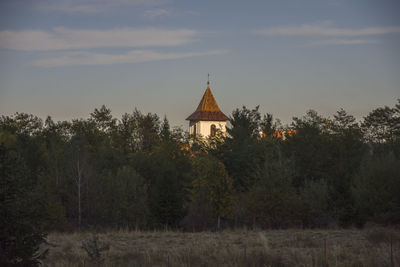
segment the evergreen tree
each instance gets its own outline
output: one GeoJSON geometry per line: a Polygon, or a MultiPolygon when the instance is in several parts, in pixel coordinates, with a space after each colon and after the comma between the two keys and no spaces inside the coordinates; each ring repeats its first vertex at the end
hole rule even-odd
{"type": "Polygon", "coordinates": [[[40,260],[45,256],[45,253],[39,253],[39,245],[45,240],[45,233],[42,228],[43,208],[40,202],[33,195],[34,183],[28,174],[28,170],[23,160],[17,152],[13,150],[7,149],[4,145],[0,144],[0,241],[0,266],[36,266],[40,264],[40,260]]]}
{"type": "Polygon", "coordinates": [[[244,202],[245,216],[248,222],[256,226],[271,228],[278,228],[301,225],[304,207],[292,184],[292,170],[291,163],[283,154],[279,142],[273,139],[268,139],[265,145],[265,159],[263,168],[259,170],[257,182],[242,197],[244,202]]]}
{"type": "Polygon", "coordinates": [[[370,158],[363,163],[361,171],[357,175],[355,180],[354,191],[356,202],[356,207],[358,211],[358,223],[363,224],[368,221],[372,221],[376,223],[380,223],[385,225],[392,224],[400,224],[400,175],[399,168],[400,160],[391,155],[387,155],[385,156],[374,156],[370,158]]]}
{"type": "Polygon", "coordinates": [[[232,182],[225,169],[224,165],[215,158],[208,155],[202,155],[193,159],[193,172],[194,178],[192,182],[191,199],[196,209],[194,210],[210,210],[217,219],[217,229],[220,229],[220,218],[223,217],[227,218],[232,216],[235,202],[234,192],[232,182]]]}
{"type": "Polygon", "coordinates": [[[100,201],[102,209],[101,222],[107,225],[111,225],[115,227],[127,227],[131,229],[136,227],[140,227],[144,228],[146,226],[148,214],[147,201],[147,187],[143,178],[135,170],[128,166],[124,166],[115,173],[109,173],[102,178],[102,186],[101,184],[102,195],[100,201]]]}
{"type": "Polygon", "coordinates": [[[171,134],[169,122],[166,116],[164,116],[164,118],[163,122],[161,126],[161,130],[160,134],[163,141],[168,140],[170,138],[171,134]]]}
{"type": "Polygon", "coordinates": [[[111,110],[105,107],[105,105],[101,105],[103,106],[99,109],[95,108],[94,112],[90,114],[90,120],[95,122],[97,126],[97,127],[100,131],[108,133],[114,129],[116,125],[116,119],[112,117],[111,110]]]}
{"type": "Polygon", "coordinates": [[[231,126],[227,126],[227,136],[224,143],[219,148],[221,151],[217,154],[224,164],[229,174],[233,181],[234,187],[236,191],[241,192],[245,191],[254,184],[257,171],[262,167],[264,154],[260,145],[259,147],[261,116],[257,107],[252,110],[250,110],[245,107],[233,111],[230,120],[231,126]]]}

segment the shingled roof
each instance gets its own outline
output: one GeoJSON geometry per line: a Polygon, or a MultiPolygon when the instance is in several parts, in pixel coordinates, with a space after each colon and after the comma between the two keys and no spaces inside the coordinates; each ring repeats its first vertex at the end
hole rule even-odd
{"type": "Polygon", "coordinates": [[[194,113],[193,113],[185,120],[194,121],[226,121],[230,119],[220,110],[214,97],[209,87],[208,86],[197,108],[194,113]]]}

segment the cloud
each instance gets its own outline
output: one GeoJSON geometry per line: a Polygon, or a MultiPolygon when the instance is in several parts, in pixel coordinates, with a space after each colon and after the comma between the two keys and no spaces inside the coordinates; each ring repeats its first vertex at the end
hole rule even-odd
{"type": "Polygon", "coordinates": [[[322,22],[324,23],[310,24],[305,24],[298,26],[287,26],[271,27],[258,30],[254,31],[254,33],[267,36],[332,36],[359,36],[378,35],[396,33],[400,33],[400,26],[384,27],[370,27],[358,29],[352,29],[340,28],[332,27],[329,22],[322,22]]]}
{"type": "Polygon", "coordinates": [[[51,31],[35,31],[31,30],[15,31],[0,31],[0,48],[6,49],[30,51],[72,50],[77,49],[82,49],[106,47],[136,47],[177,46],[187,44],[195,41],[194,38],[197,34],[195,30],[181,29],[134,28],[125,28],[105,30],[80,30],[64,28],[55,28],[51,31]]]}
{"type": "MultiPolygon", "coordinates": [[[[131,63],[154,61],[222,54],[229,52],[225,50],[217,50],[198,52],[186,52],[164,53],[153,50],[152,47],[173,47],[186,45],[196,41],[199,34],[196,30],[184,29],[138,28],[121,28],[104,30],[84,29],[74,29],[59,27],[48,31],[40,30],[32,30],[12,31],[10,30],[0,31],[0,49],[7,49],[23,51],[46,52],[37,54],[41,57],[34,61],[32,65],[43,67],[71,66],[76,65],[105,65],[131,63]],[[120,49],[108,53],[93,51],[100,48],[137,48],[123,54],[120,49]]],[[[162,15],[164,12],[158,12],[155,16],[162,15]]]]}
{"type": "Polygon", "coordinates": [[[175,53],[161,53],[149,50],[134,50],[121,54],[110,54],[86,52],[66,52],[53,56],[37,60],[33,63],[35,66],[48,67],[83,65],[105,65],[118,64],[131,63],[155,61],[192,57],[222,54],[230,52],[225,50],[220,50],[201,52],[175,53]]]}
{"type": "Polygon", "coordinates": [[[146,10],[144,13],[144,17],[151,19],[158,18],[158,17],[162,17],[171,15],[171,11],[166,9],[149,9],[151,10],[146,10]]]}
{"type": "Polygon", "coordinates": [[[311,42],[308,44],[312,46],[317,45],[348,45],[365,44],[369,44],[378,42],[376,40],[364,39],[330,39],[326,40],[322,40],[311,42]]]}
{"type": "Polygon", "coordinates": [[[114,9],[130,7],[143,7],[160,6],[165,4],[169,2],[168,0],[78,0],[39,0],[36,4],[36,8],[40,10],[49,11],[56,11],[66,13],[79,13],[86,14],[99,13],[103,13],[114,9]]]}

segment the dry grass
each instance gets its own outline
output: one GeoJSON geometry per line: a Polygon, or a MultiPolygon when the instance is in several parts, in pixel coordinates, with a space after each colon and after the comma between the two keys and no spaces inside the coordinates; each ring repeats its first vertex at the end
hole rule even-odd
{"type": "MultiPolygon", "coordinates": [[[[283,230],[259,231],[237,230],[233,231],[192,233],[172,232],[111,231],[97,234],[100,241],[110,246],[108,250],[102,252],[103,261],[101,266],[261,266],[323,266],[323,240],[327,239],[327,258],[328,266],[390,266],[390,236],[392,236],[393,244],[394,266],[400,266],[400,230],[382,228],[363,230],[283,230]]],[[[43,266],[91,266],[90,259],[85,251],[81,248],[82,242],[91,238],[92,233],[77,233],[69,234],[53,233],[48,236],[50,252],[43,266]]]]}

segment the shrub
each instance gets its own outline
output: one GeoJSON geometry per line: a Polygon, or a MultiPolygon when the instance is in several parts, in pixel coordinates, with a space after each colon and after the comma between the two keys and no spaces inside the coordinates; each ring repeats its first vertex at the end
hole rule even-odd
{"type": "Polygon", "coordinates": [[[82,242],[81,248],[86,252],[89,258],[90,263],[96,264],[96,265],[104,262],[104,258],[101,252],[108,251],[110,247],[108,243],[102,242],[96,234],[93,234],[92,237],[83,241],[82,242]]]}

